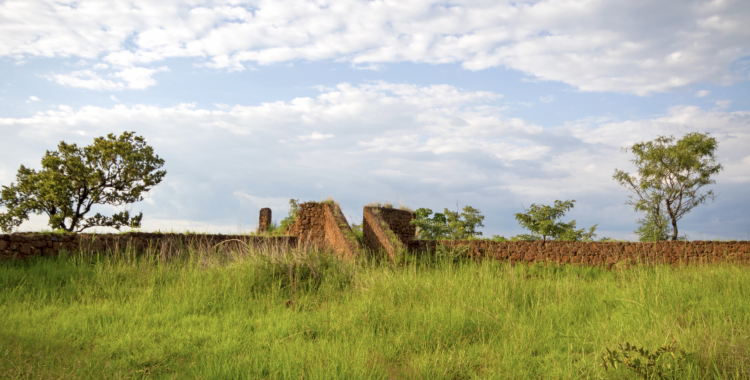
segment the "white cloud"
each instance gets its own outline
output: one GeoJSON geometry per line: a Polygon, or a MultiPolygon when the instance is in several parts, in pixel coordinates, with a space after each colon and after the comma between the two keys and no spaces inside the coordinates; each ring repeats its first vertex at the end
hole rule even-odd
{"type": "Polygon", "coordinates": [[[546,96],[540,97],[540,101],[544,103],[550,103],[557,99],[556,98],[554,95],[550,95],[546,96]]]}
{"type": "Polygon", "coordinates": [[[98,73],[90,70],[81,70],[77,71],[74,71],[68,74],[58,74],[47,76],[47,79],[51,80],[59,84],[72,87],[96,90],[118,90],[124,88],[125,85],[121,82],[115,82],[101,78],[98,73]]]}
{"type": "Polygon", "coordinates": [[[703,97],[707,96],[712,92],[708,90],[699,90],[701,91],[696,92],[695,96],[698,97],[703,97]]]}
{"type": "MultiPolygon", "coordinates": [[[[431,1],[393,2],[369,2],[343,0],[332,3],[297,0],[258,0],[250,6],[232,0],[205,2],[167,0],[156,3],[143,0],[79,1],[74,5],[46,0],[7,0],[0,5],[0,55],[23,59],[30,57],[79,57],[90,60],[100,59],[114,67],[131,68],[175,57],[205,58],[204,66],[237,71],[245,70],[249,61],[261,65],[300,59],[349,61],[357,68],[378,69],[391,62],[460,63],[470,71],[500,66],[517,69],[538,79],[565,82],[585,91],[611,91],[641,94],[671,90],[702,82],[725,84],[747,79],[747,73],[734,63],[750,54],[750,30],[743,25],[750,16],[750,5],[743,1],[693,1],[629,2],[543,0],[534,2],[479,2],[465,0],[437,3],[431,1]]],[[[132,89],[150,85],[147,73],[121,72],[132,89]]]]}
{"type": "Polygon", "coordinates": [[[724,99],[726,100],[719,100],[715,103],[717,108],[722,109],[728,109],[732,102],[732,100],[724,99]]]}
{"type": "Polygon", "coordinates": [[[39,98],[35,96],[30,96],[28,100],[25,102],[27,103],[40,101],[40,98],[39,98]]]}
{"type": "Polygon", "coordinates": [[[329,139],[335,136],[332,134],[324,134],[314,131],[308,135],[302,135],[298,136],[293,139],[289,140],[279,140],[283,143],[290,142],[299,142],[312,141],[329,139]]]}
{"type": "Polygon", "coordinates": [[[151,76],[155,73],[170,70],[164,66],[156,69],[150,69],[139,67],[128,68],[114,74],[114,76],[124,79],[127,83],[127,87],[133,89],[144,89],[157,83],[151,76]]]}
{"type": "Polygon", "coordinates": [[[166,67],[160,67],[156,69],[150,69],[139,67],[124,68],[110,76],[122,79],[121,81],[115,81],[102,78],[97,72],[90,70],[80,70],[71,72],[67,74],[57,74],[45,76],[46,78],[59,84],[72,87],[89,89],[94,90],[111,90],[134,89],[144,89],[157,83],[152,77],[153,74],[170,70],[166,67]]]}
{"type": "Polygon", "coordinates": [[[120,100],[113,95],[112,96],[111,94],[110,99],[117,102],[120,102],[120,100]]]}

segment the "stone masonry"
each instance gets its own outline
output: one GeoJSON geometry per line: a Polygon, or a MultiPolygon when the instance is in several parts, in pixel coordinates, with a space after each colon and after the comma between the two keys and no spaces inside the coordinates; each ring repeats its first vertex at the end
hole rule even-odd
{"type": "Polygon", "coordinates": [[[259,218],[259,223],[257,233],[261,234],[266,232],[271,224],[272,218],[272,212],[270,208],[261,208],[259,218]]]}

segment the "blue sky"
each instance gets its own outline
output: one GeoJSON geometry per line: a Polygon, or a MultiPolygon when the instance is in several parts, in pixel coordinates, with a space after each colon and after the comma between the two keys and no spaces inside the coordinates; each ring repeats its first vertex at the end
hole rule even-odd
{"type": "MultiPolygon", "coordinates": [[[[719,140],[718,160],[726,167],[712,187],[719,195],[715,202],[699,206],[679,222],[680,230],[693,238],[749,238],[750,128],[750,30],[743,26],[750,17],[750,4],[742,1],[669,1],[661,2],[551,1],[511,2],[458,1],[442,2],[418,1],[83,1],[67,2],[4,0],[0,10],[0,185],[10,185],[20,164],[37,168],[44,152],[63,141],[87,145],[97,136],[132,130],[145,137],[166,162],[167,177],[144,201],[128,207],[144,213],[145,230],[193,230],[229,233],[254,229],[260,207],[272,207],[276,220],[285,216],[288,199],[319,200],[331,196],[339,201],[350,222],[360,223],[363,205],[377,200],[440,210],[471,205],[485,214],[484,236],[522,233],[512,215],[530,204],[576,199],[576,206],[564,219],[575,219],[582,228],[598,223],[599,236],[633,239],[638,215],[626,204],[628,192],[611,180],[614,169],[634,170],[621,147],[665,135],[681,136],[692,131],[709,132],[719,140]]],[[[21,226],[22,231],[46,228],[46,218],[38,216],[21,226]]]]}

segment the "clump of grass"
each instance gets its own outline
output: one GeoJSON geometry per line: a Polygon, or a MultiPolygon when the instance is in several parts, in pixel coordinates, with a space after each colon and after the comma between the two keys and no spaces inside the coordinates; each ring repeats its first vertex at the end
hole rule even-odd
{"type": "Polygon", "coordinates": [[[389,208],[394,208],[393,203],[389,202],[390,201],[382,202],[377,201],[375,202],[371,202],[366,205],[366,207],[389,208]]]}

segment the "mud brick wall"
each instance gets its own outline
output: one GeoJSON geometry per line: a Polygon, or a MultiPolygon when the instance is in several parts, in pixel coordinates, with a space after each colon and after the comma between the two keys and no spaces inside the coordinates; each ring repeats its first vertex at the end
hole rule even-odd
{"type": "Polygon", "coordinates": [[[341,258],[351,258],[360,253],[360,247],[338,205],[331,202],[308,202],[300,205],[295,222],[289,229],[288,233],[297,237],[300,244],[313,245],[322,248],[332,248],[341,258]]]}
{"type": "Polygon", "coordinates": [[[435,252],[440,243],[449,249],[464,250],[467,256],[477,258],[488,258],[516,263],[541,263],[574,264],[605,267],[609,269],[618,264],[628,265],[638,263],[647,263],[672,265],[703,264],[723,262],[745,264],[750,264],[750,241],[732,242],[696,241],[689,242],[669,241],[651,243],[629,242],[568,242],[554,241],[545,243],[541,242],[497,242],[477,240],[453,241],[427,241],[413,240],[407,245],[412,252],[435,252]]]}
{"type": "Polygon", "coordinates": [[[64,234],[16,233],[8,235],[0,235],[0,258],[14,258],[19,259],[37,256],[46,256],[55,255],[62,251],[73,252],[81,251],[94,253],[98,252],[109,253],[127,249],[133,250],[137,252],[156,251],[163,253],[177,252],[188,247],[215,249],[219,251],[241,250],[249,247],[276,247],[281,248],[297,246],[297,239],[293,236],[270,237],[260,236],[234,235],[173,234],[151,233],[99,234],[64,234]]]}
{"type": "Polygon", "coordinates": [[[363,210],[363,245],[373,252],[384,252],[394,261],[398,261],[400,255],[406,251],[409,242],[415,238],[416,232],[416,227],[409,224],[413,216],[413,212],[388,208],[365,206],[363,210]]]}

